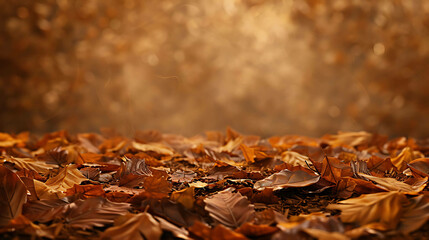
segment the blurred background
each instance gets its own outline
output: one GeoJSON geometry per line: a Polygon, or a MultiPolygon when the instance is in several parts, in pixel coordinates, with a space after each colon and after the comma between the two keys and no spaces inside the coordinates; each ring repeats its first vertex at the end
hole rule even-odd
{"type": "Polygon", "coordinates": [[[375,1],[327,0],[223,0],[210,1],[190,0],[92,0],[0,0],[0,131],[11,132],[30,131],[37,133],[65,129],[74,132],[98,131],[99,127],[113,127],[127,135],[138,129],[152,129],[189,136],[209,130],[223,130],[228,125],[242,133],[266,136],[290,134],[317,136],[342,130],[363,130],[396,136],[428,137],[429,131],[429,0],[379,0],[375,1]]]}

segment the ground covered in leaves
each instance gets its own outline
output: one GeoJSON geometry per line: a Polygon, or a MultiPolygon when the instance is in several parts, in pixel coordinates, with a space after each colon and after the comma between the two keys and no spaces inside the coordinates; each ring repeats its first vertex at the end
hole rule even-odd
{"type": "Polygon", "coordinates": [[[429,142],[404,137],[393,139],[365,132],[346,132],[315,138],[300,136],[278,136],[265,139],[240,134],[228,128],[226,133],[208,132],[204,135],[189,138],[152,131],[137,132],[133,138],[127,138],[110,130],[72,135],[64,131],[54,132],[38,138],[27,133],[15,134],[0,133],[0,232],[2,239],[163,239],[297,239],[381,239],[428,238],[429,198],[427,183],[429,172],[429,142]]]}

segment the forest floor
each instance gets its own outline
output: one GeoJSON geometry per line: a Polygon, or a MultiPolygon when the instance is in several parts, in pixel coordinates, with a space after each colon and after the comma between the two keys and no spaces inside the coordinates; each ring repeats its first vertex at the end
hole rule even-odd
{"type": "Polygon", "coordinates": [[[243,135],[229,128],[224,133],[211,131],[191,138],[154,131],[138,131],[133,138],[124,137],[112,130],[103,130],[99,133],[68,134],[65,130],[36,137],[28,133],[12,134],[0,133],[0,235],[2,239],[200,239],[206,240],[225,239],[345,239],[429,239],[429,192],[428,188],[429,164],[429,141],[403,137],[394,139],[365,132],[342,132],[317,138],[301,136],[276,136],[265,139],[257,136],[243,135]]]}

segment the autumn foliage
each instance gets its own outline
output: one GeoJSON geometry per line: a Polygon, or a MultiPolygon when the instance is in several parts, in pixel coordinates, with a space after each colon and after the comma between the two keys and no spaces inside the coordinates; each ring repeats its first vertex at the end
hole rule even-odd
{"type": "Polygon", "coordinates": [[[229,128],[225,133],[212,132],[190,138],[153,131],[138,131],[133,138],[127,138],[109,130],[103,130],[101,134],[89,133],[71,135],[64,131],[49,133],[38,139],[25,132],[17,135],[0,133],[1,164],[0,169],[0,232],[5,238],[24,237],[55,239],[81,238],[106,239],[289,239],[356,239],[362,237],[415,236],[422,237],[429,215],[429,197],[427,187],[429,172],[429,144],[415,139],[400,138],[392,139],[365,132],[343,132],[318,138],[299,136],[278,136],[265,139],[255,136],[243,135],[229,128]]]}

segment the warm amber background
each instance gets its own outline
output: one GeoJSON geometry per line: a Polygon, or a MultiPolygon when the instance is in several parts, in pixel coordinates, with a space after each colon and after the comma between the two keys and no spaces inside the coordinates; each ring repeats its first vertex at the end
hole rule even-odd
{"type": "Polygon", "coordinates": [[[26,130],[41,132],[65,129],[72,131],[93,131],[105,126],[113,126],[128,135],[136,129],[157,129],[162,131],[191,135],[208,130],[223,129],[228,125],[244,133],[264,135],[301,134],[316,136],[341,130],[366,130],[385,134],[427,137],[429,133],[429,94],[429,0],[388,0],[366,1],[332,0],[215,0],[211,1],[187,0],[68,1],[64,0],[2,0],[0,7],[0,131],[15,132],[26,130]]]}

